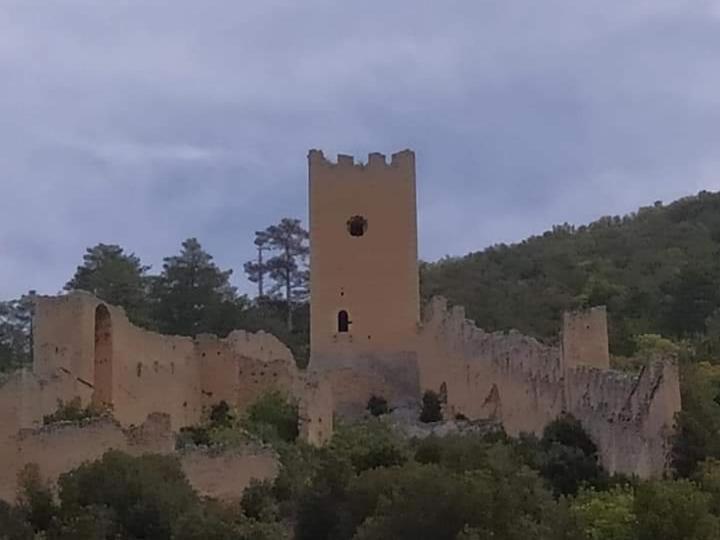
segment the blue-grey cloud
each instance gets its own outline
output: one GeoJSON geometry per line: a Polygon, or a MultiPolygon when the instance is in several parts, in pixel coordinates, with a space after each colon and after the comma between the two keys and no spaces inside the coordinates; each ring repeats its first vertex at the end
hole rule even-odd
{"type": "Polygon", "coordinates": [[[537,1],[437,2],[426,0],[350,3],[327,0],[250,2],[170,0],[131,1],[57,0],[50,2],[4,1],[0,7],[0,298],[15,296],[33,287],[45,293],[59,290],[78,264],[85,248],[98,242],[119,243],[157,269],[187,236],[197,236],[223,267],[237,268],[236,283],[246,290],[241,263],[252,255],[253,232],[287,215],[306,219],[306,152],[310,147],[362,156],[370,151],[392,152],[409,146],[417,151],[421,257],[428,259],[475,250],[496,242],[517,240],[561,222],[583,223],[601,215],[628,212],[640,205],[720,187],[720,7],[718,0],[537,1]]]}

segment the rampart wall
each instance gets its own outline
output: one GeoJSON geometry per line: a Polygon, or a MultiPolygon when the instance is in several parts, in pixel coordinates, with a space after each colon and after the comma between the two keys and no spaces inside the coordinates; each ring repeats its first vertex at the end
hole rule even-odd
{"type": "MultiPolygon", "coordinates": [[[[58,402],[80,397],[83,404],[94,403],[110,406],[114,417],[124,426],[141,424],[149,412],[161,412],[169,415],[173,429],[198,423],[209,408],[223,400],[242,411],[264,393],[274,388],[302,402],[310,375],[300,373],[288,348],[273,336],[264,332],[250,333],[238,329],[222,339],[209,335],[201,335],[196,338],[163,335],[142,329],[130,323],[122,309],[108,305],[89,293],[78,291],[60,297],[38,297],[34,324],[35,352],[33,372],[5,384],[5,390],[0,390],[0,402],[16,403],[0,413],[7,426],[39,427],[43,416],[57,409],[58,402]]],[[[318,408],[323,401],[316,390],[309,391],[310,407],[318,408]]],[[[332,418],[322,429],[331,433],[332,418]]],[[[305,429],[315,429],[315,423],[305,429]]]]}
{"type": "Polygon", "coordinates": [[[446,410],[450,416],[461,415],[471,419],[485,418],[501,420],[506,431],[513,436],[521,432],[537,432],[563,411],[563,374],[559,351],[517,332],[503,333],[488,333],[476,327],[472,321],[467,320],[463,309],[457,306],[448,311],[446,300],[435,297],[426,310],[424,323],[419,333],[418,344],[422,388],[435,390],[446,396],[446,410]]]}
{"type": "Polygon", "coordinates": [[[563,413],[570,413],[580,421],[596,443],[604,466],[611,472],[620,472],[648,477],[661,474],[666,470],[675,415],[681,408],[677,365],[671,360],[659,361],[636,375],[583,365],[603,363],[602,340],[588,346],[590,361],[584,362],[583,348],[574,346],[572,340],[595,334],[606,327],[604,310],[594,310],[589,318],[583,315],[570,320],[582,323],[582,329],[564,340],[565,351],[570,344],[574,357],[567,368],[561,351],[515,332],[503,333],[486,333],[466,319],[462,308],[448,309],[445,299],[435,297],[426,312],[426,317],[419,334],[418,348],[422,388],[439,391],[446,396],[448,415],[460,414],[471,419],[499,419],[508,433],[514,435],[523,432],[540,434],[545,425],[563,413]],[[599,330],[592,327],[592,320],[599,320],[599,330]]]}

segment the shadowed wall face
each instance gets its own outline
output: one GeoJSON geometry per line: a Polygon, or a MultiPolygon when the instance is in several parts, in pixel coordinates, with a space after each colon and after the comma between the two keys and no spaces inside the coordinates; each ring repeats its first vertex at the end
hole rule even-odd
{"type": "Polygon", "coordinates": [[[94,405],[103,406],[113,406],[113,393],[112,389],[113,377],[113,349],[112,326],[110,314],[106,306],[101,304],[95,309],[95,336],[94,359],[94,390],[92,400],[94,405]]]}
{"type": "Polygon", "coordinates": [[[316,368],[321,357],[331,359],[341,353],[411,350],[419,319],[415,169],[414,154],[408,150],[393,155],[389,164],[382,154],[370,154],[367,165],[359,165],[349,156],[338,156],[338,163],[327,161],[321,152],[314,150],[309,153],[311,268],[311,351],[316,368]]]}

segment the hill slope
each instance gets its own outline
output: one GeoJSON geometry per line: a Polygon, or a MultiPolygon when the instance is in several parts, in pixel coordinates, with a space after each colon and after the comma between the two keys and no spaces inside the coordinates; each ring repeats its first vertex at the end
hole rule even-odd
{"type": "Polygon", "coordinates": [[[604,217],[587,226],[575,227],[567,224],[514,245],[499,245],[458,258],[449,258],[421,265],[422,296],[445,295],[452,303],[465,305],[468,317],[487,330],[515,329],[546,340],[557,340],[562,311],[586,305],[607,305],[610,317],[611,348],[616,355],[633,353],[635,334],[660,333],[673,338],[683,338],[720,330],[720,193],[701,192],[697,196],[684,198],[666,206],[658,203],[627,216],[604,217]]]}

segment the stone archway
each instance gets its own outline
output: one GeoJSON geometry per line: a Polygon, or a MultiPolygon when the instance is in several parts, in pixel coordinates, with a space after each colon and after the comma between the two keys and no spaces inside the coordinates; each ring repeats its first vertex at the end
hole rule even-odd
{"type": "Polygon", "coordinates": [[[92,398],[92,404],[103,407],[112,406],[113,402],[113,347],[112,324],[109,310],[105,305],[101,304],[95,309],[94,356],[94,377],[93,384],[94,390],[92,398]]]}

